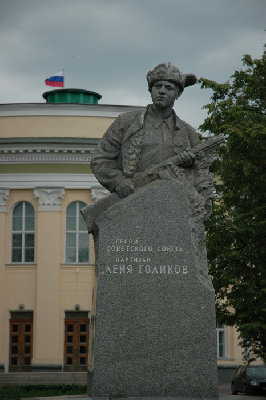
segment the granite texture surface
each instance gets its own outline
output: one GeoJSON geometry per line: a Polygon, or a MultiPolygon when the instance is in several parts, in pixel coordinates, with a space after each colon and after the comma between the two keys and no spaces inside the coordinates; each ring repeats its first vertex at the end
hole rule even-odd
{"type": "Polygon", "coordinates": [[[140,188],[134,193],[110,207],[97,218],[95,225],[96,266],[97,284],[94,291],[94,306],[91,324],[90,355],[88,381],[88,395],[94,399],[107,398],[166,399],[217,399],[216,335],[215,322],[214,291],[208,274],[203,221],[207,214],[204,210],[204,202],[193,187],[182,177],[178,180],[156,180],[140,188]]]}

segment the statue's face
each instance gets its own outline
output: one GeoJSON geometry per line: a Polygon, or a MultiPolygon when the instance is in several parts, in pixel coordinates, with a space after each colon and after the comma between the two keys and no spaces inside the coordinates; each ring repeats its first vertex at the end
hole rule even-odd
{"type": "Polygon", "coordinates": [[[173,106],[175,100],[179,97],[179,93],[180,91],[177,85],[169,81],[163,80],[154,83],[151,90],[151,95],[153,103],[158,107],[163,108],[170,107],[168,106],[173,106]]]}

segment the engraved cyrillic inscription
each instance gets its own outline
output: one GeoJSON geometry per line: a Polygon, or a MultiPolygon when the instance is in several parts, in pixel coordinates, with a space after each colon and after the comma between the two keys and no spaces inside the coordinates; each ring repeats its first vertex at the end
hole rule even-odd
{"type": "Polygon", "coordinates": [[[118,238],[106,246],[106,250],[109,256],[109,261],[108,266],[105,267],[101,273],[107,275],[131,275],[135,274],[152,276],[156,275],[160,276],[165,275],[184,276],[189,274],[189,268],[184,259],[185,249],[181,246],[176,244],[172,245],[164,244],[153,246],[144,242],[141,238],[118,238]],[[169,264],[165,265],[160,261],[164,253],[172,253],[178,257],[178,263],[169,264]],[[142,256],[138,256],[140,252],[142,256]]]}

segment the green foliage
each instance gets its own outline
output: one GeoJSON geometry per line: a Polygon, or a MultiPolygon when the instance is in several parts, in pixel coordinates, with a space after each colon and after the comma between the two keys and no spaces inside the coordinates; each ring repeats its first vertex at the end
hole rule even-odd
{"type": "Polygon", "coordinates": [[[200,128],[202,132],[210,132],[216,135],[223,133],[226,138],[226,145],[220,151],[220,159],[213,164],[213,171],[219,178],[216,187],[216,197],[213,203],[213,214],[206,224],[209,267],[216,293],[217,314],[218,322],[236,326],[242,340],[242,345],[249,342],[255,355],[262,357],[266,362],[266,248],[265,244],[266,210],[265,160],[266,150],[266,123],[265,119],[266,93],[265,83],[266,77],[266,52],[261,59],[252,59],[248,54],[243,57],[243,69],[232,74],[231,81],[221,84],[202,78],[200,82],[202,88],[209,88],[213,90],[210,104],[204,106],[208,111],[208,116],[200,128]]]}
{"type": "Polygon", "coordinates": [[[68,385],[63,385],[56,384],[58,385],[35,385],[13,386],[6,386],[0,387],[0,400],[20,400],[21,398],[42,397],[54,396],[67,395],[72,395],[85,394],[88,388],[84,385],[78,385],[74,384],[68,385]]]}

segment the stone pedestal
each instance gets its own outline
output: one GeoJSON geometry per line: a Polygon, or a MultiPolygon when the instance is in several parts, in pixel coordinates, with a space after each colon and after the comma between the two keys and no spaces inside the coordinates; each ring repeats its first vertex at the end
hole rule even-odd
{"type": "Polygon", "coordinates": [[[91,358],[88,385],[89,395],[94,399],[124,398],[149,399],[217,399],[216,333],[215,320],[214,291],[207,273],[207,266],[202,209],[195,191],[184,183],[173,180],[158,180],[139,189],[132,195],[120,201],[98,217],[96,222],[97,286],[94,295],[97,314],[92,316],[92,327],[90,349],[91,358]]]}

